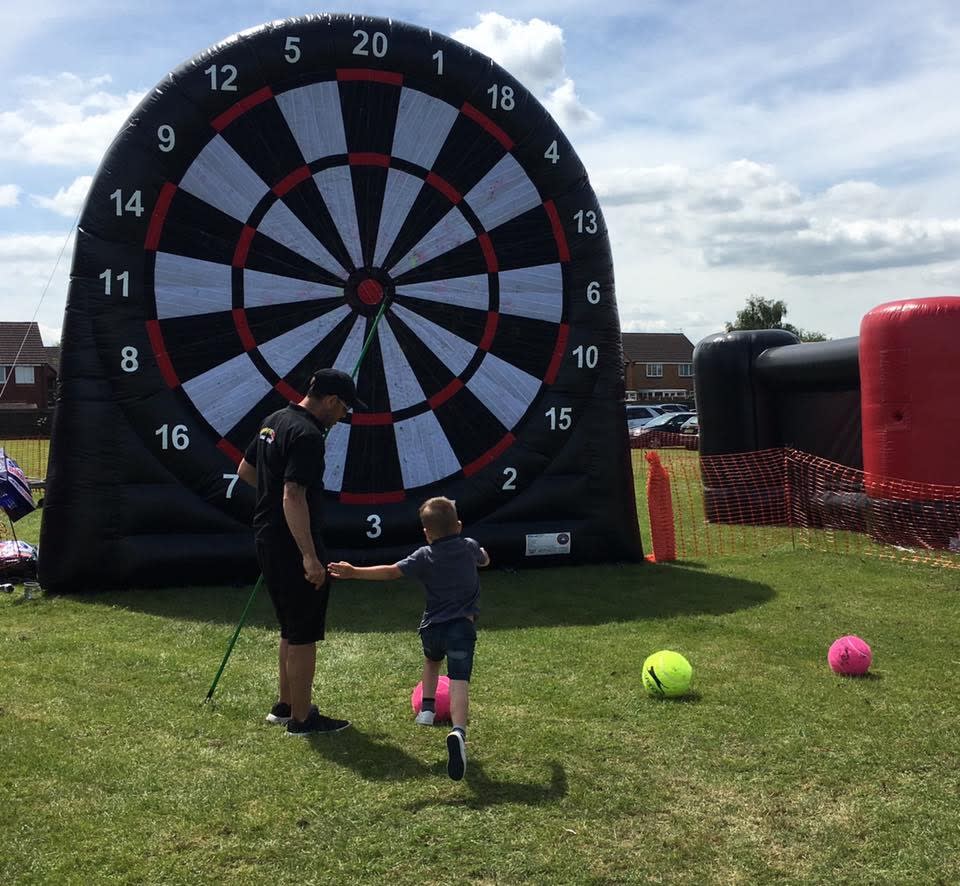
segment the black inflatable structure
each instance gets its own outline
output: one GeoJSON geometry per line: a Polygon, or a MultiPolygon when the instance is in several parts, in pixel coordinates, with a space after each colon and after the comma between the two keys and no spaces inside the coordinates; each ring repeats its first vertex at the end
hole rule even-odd
{"type": "Polygon", "coordinates": [[[301,397],[308,374],[320,365],[358,372],[358,389],[371,408],[332,428],[327,440],[328,542],[335,553],[362,563],[391,561],[422,542],[416,508],[430,494],[454,497],[465,523],[500,565],[642,560],[623,404],[623,365],[610,250],[602,215],[582,165],[556,123],[522,85],[486,57],[436,33],[382,19],[326,14],[282,21],[227,39],[180,67],[154,89],[130,117],[101,164],[80,220],[62,339],[61,397],[55,416],[40,548],[40,581],[51,590],[245,581],[256,576],[251,534],[252,491],[237,481],[236,464],[264,414],[301,397]]]}

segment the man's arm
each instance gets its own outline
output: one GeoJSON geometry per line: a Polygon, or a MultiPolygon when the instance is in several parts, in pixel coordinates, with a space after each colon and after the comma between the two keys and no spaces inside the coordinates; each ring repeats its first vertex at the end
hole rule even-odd
{"type": "Polygon", "coordinates": [[[326,569],[317,557],[316,550],[310,528],[310,517],[306,494],[306,487],[290,481],[284,483],[282,505],[285,519],[292,535],[302,555],[305,577],[318,588],[326,580],[326,569]]]}
{"type": "Polygon", "coordinates": [[[404,576],[397,564],[366,567],[357,567],[347,562],[331,562],[328,567],[331,576],[340,579],[353,579],[379,581],[395,580],[404,576]]]}
{"type": "Polygon", "coordinates": [[[481,568],[489,566],[491,561],[488,552],[482,547],[480,547],[481,558],[477,565],[481,568]]]}
{"type": "Polygon", "coordinates": [[[245,458],[242,458],[238,468],[238,472],[240,479],[251,486],[256,487],[257,481],[257,476],[255,467],[248,462],[245,458]]]}

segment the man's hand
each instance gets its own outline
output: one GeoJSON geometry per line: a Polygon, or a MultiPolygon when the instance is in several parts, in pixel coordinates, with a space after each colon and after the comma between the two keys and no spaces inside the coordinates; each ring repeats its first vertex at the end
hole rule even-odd
{"type": "Polygon", "coordinates": [[[347,562],[341,561],[328,564],[328,571],[333,578],[340,579],[350,579],[355,577],[356,567],[347,562]]]}
{"type": "Polygon", "coordinates": [[[303,565],[305,578],[316,587],[319,588],[323,585],[326,579],[326,570],[324,566],[316,556],[307,555],[303,557],[303,565]]]}

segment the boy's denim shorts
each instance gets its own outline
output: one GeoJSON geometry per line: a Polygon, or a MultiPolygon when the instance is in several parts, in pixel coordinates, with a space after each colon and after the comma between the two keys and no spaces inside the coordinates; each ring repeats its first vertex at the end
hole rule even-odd
{"type": "Polygon", "coordinates": [[[446,656],[447,662],[447,674],[450,679],[469,681],[471,677],[476,637],[476,627],[472,620],[466,617],[430,625],[420,630],[424,656],[431,661],[442,661],[446,656]]]}

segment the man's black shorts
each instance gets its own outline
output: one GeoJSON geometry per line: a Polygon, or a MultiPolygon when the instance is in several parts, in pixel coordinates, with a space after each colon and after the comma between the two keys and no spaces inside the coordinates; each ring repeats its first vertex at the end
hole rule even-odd
{"type": "MultiPolygon", "coordinates": [[[[256,544],[257,558],[280,625],[280,636],[293,645],[304,645],[323,640],[325,635],[325,622],[331,582],[329,576],[322,587],[317,588],[305,579],[301,552],[292,541],[267,542],[258,540],[256,544]]],[[[319,548],[318,556],[326,566],[326,552],[319,548]]]]}

